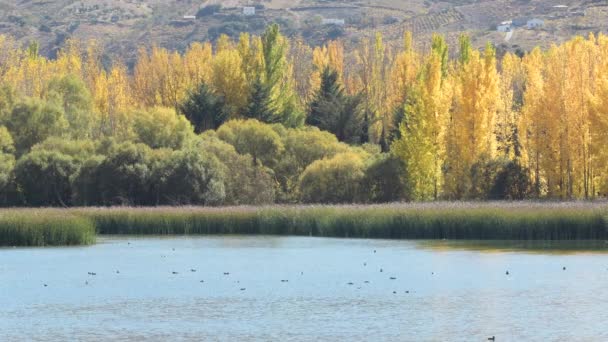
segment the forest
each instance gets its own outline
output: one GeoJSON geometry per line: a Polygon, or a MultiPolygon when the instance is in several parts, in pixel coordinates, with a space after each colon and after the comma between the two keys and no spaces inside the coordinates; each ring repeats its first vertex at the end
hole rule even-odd
{"type": "Polygon", "coordinates": [[[518,55],[507,53],[500,56],[490,43],[480,51],[472,48],[469,37],[460,36],[458,51],[450,52],[444,36],[434,35],[427,51],[416,50],[412,33],[405,33],[401,47],[386,45],[380,33],[361,41],[355,50],[347,52],[338,40],[316,48],[282,35],[277,25],[271,25],[261,37],[243,33],[236,42],[223,35],[216,43],[195,43],[182,53],[159,48],[141,48],[136,64],[128,66],[118,60],[107,60],[102,47],[96,42],[68,41],[56,58],[42,57],[35,42],[21,47],[11,36],[0,36],[0,206],[56,206],[257,205],[277,203],[371,203],[446,200],[592,199],[607,196],[608,182],[608,37],[601,34],[577,37],[544,51],[539,49],[518,55]]]}

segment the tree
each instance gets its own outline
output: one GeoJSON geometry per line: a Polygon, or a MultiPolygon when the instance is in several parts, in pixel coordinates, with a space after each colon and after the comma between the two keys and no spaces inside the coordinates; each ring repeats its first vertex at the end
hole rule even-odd
{"type": "Polygon", "coordinates": [[[400,201],[408,198],[407,190],[404,176],[407,172],[403,161],[399,158],[389,153],[384,153],[376,156],[367,168],[365,172],[365,177],[363,183],[365,194],[365,199],[373,203],[384,203],[400,201]]]}
{"type": "Polygon", "coordinates": [[[235,119],[243,112],[247,105],[248,89],[247,79],[242,66],[243,61],[237,50],[232,49],[225,49],[217,53],[213,62],[213,73],[212,84],[216,94],[222,97],[224,104],[224,109],[227,119],[235,119]]]}
{"type": "Polygon", "coordinates": [[[72,196],[70,179],[78,170],[78,166],[74,158],[55,151],[48,151],[40,150],[31,152],[19,159],[15,167],[16,181],[19,186],[26,205],[31,206],[66,206],[70,205],[72,196]]]}
{"type": "Polygon", "coordinates": [[[337,136],[338,140],[352,143],[356,143],[360,142],[361,133],[363,129],[362,115],[360,109],[360,96],[347,96],[338,81],[339,76],[337,72],[326,67],[321,76],[321,86],[310,105],[310,112],[306,120],[306,124],[318,127],[323,130],[329,131],[337,136]]]}
{"type": "Polygon", "coordinates": [[[2,85],[0,88],[0,125],[6,124],[6,121],[9,120],[12,109],[14,105],[15,99],[15,93],[11,86],[6,85],[2,85]]]}
{"type": "Polygon", "coordinates": [[[226,119],[226,114],[224,110],[224,103],[222,97],[218,96],[208,87],[206,83],[201,83],[196,89],[195,91],[190,91],[186,99],[179,108],[181,112],[190,122],[194,127],[194,132],[198,134],[211,129],[216,129],[223,124],[226,119]]]}
{"type": "Polygon", "coordinates": [[[348,152],[351,148],[347,145],[339,142],[335,135],[325,131],[321,131],[315,127],[308,127],[292,129],[287,129],[279,131],[275,125],[275,129],[281,137],[285,149],[274,169],[275,175],[281,187],[281,201],[292,202],[297,201],[298,184],[299,178],[303,171],[314,161],[332,157],[339,153],[348,152]]]}
{"type": "Polygon", "coordinates": [[[422,69],[417,82],[411,89],[403,109],[403,119],[399,126],[398,139],[394,141],[391,148],[393,153],[402,160],[405,167],[405,180],[412,200],[423,200],[438,199],[443,185],[443,173],[442,169],[445,159],[445,136],[451,99],[449,87],[443,79],[442,73],[441,54],[437,52],[433,52],[422,69]]]}
{"type": "Polygon", "coordinates": [[[468,37],[461,37],[460,59],[454,79],[454,103],[452,107],[450,124],[447,134],[447,159],[445,167],[446,171],[446,194],[448,198],[459,199],[465,198],[470,193],[472,185],[470,175],[471,168],[474,164],[483,159],[491,160],[495,157],[497,145],[495,132],[496,128],[496,115],[500,104],[499,77],[496,66],[495,50],[491,45],[487,45],[482,56],[478,51],[472,51],[468,37]]]}
{"type": "Polygon", "coordinates": [[[255,119],[265,123],[277,123],[279,118],[277,118],[273,110],[273,106],[271,98],[270,89],[258,78],[253,84],[247,108],[243,117],[250,119],[255,119]]]}
{"type": "Polygon", "coordinates": [[[5,154],[13,154],[15,151],[13,138],[8,130],[5,126],[0,126],[0,153],[5,154]]]}
{"type": "Polygon", "coordinates": [[[13,155],[5,153],[0,153],[0,204],[5,204],[8,200],[8,192],[10,186],[13,182],[14,175],[15,159],[13,155]]]}
{"type": "Polygon", "coordinates": [[[132,115],[135,117],[134,128],[137,137],[137,141],[141,142],[153,148],[162,148],[179,149],[183,147],[190,138],[191,140],[193,133],[193,129],[191,125],[185,117],[177,114],[173,109],[157,107],[146,110],[141,110],[132,115]]]}
{"type": "Polygon", "coordinates": [[[301,201],[308,203],[352,203],[361,201],[362,191],[361,185],[365,175],[365,163],[362,157],[358,154],[350,152],[351,153],[342,153],[328,159],[317,160],[307,167],[301,176],[299,184],[300,196],[301,201]]]}
{"type": "Polygon", "coordinates": [[[237,152],[241,154],[249,154],[252,158],[253,165],[258,165],[259,162],[268,167],[273,167],[284,149],[280,136],[273,130],[271,126],[260,122],[256,120],[235,120],[225,123],[218,131],[218,137],[223,140],[234,146],[237,152]]]}
{"type": "Polygon", "coordinates": [[[90,138],[93,134],[92,130],[95,125],[95,119],[92,113],[92,101],[91,96],[83,81],[74,75],[70,75],[60,78],[56,78],[49,82],[47,99],[61,107],[65,116],[65,118],[69,125],[69,133],[74,138],[90,138]]]}
{"type": "Polygon", "coordinates": [[[22,154],[28,151],[34,145],[42,141],[51,136],[61,135],[66,131],[68,124],[64,117],[63,111],[57,105],[32,98],[29,98],[15,105],[11,113],[10,119],[7,123],[7,127],[11,133],[15,142],[15,146],[18,154],[22,154]]]}
{"type": "Polygon", "coordinates": [[[531,182],[529,176],[530,173],[516,161],[507,161],[499,171],[494,180],[494,183],[489,193],[489,198],[492,199],[517,200],[523,200],[529,196],[531,189],[531,182]]]}
{"type": "Polygon", "coordinates": [[[200,150],[189,149],[187,150],[173,152],[170,157],[162,161],[159,167],[156,168],[154,178],[159,185],[158,200],[157,204],[184,205],[218,205],[223,203],[226,197],[225,188],[225,178],[223,165],[220,162],[214,155],[200,150]]]}
{"type": "Polygon", "coordinates": [[[3,203],[7,201],[6,195],[9,186],[12,182],[14,174],[13,171],[15,164],[13,139],[5,126],[0,126],[0,203],[3,203]]]}
{"type": "Polygon", "coordinates": [[[275,183],[272,170],[259,165],[253,165],[252,158],[250,155],[242,155],[238,153],[233,146],[219,139],[214,131],[206,131],[193,147],[200,149],[217,157],[224,166],[225,184],[225,191],[226,193],[225,204],[234,205],[260,205],[273,203],[275,199],[275,183]]]}
{"type": "Polygon", "coordinates": [[[156,204],[156,197],[152,195],[151,182],[155,159],[153,151],[147,146],[143,144],[124,143],[112,147],[108,154],[89,177],[95,180],[91,183],[96,184],[98,197],[101,205],[135,205],[156,204]]]}
{"type": "Polygon", "coordinates": [[[264,70],[263,79],[265,85],[269,90],[274,111],[278,118],[276,121],[280,122],[289,127],[296,127],[301,125],[304,121],[304,113],[298,107],[295,95],[294,84],[292,72],[287,59],[288,43],[287,39],[281,35],[279,27],[276,23],[267,28],[261,38],[264,70]]]}

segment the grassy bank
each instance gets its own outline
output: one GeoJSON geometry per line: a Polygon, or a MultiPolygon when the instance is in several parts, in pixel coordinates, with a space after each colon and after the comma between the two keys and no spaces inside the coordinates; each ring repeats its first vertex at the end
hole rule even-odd
{"type": "Polygon", "coordinates": [[[0,246],[55,246],[86,245],[95,243],[95,227],[90,219],[65,211],[46,209],[21,209],[17,210],[0,210],[0,246]]]}
{"type": "Polygon", "coordinates": [[[11,211],[16,218],[5,220],[7,211],[0,211],[0,244],[18,245],[18,241],[26,241],[30,245],[46,245],[64,241],[74,242],[78,240],[62,240],[58,238],[69,233],[76,235],[82,230],[82,241],[90,242],[90,230],[93,226],[98,234],[171,235],[210,234],[251,234],[402,239],[459,239],[482,240],[608,240],[608,205],[604,203],[537,203],[529,202],[497,203],[460,203],[398,204],[370,206],[286,206],[211,208],[191,207],[131,208],[85,208],[58,210],[47,209],[41,210],[31,209],[11,211]]]}

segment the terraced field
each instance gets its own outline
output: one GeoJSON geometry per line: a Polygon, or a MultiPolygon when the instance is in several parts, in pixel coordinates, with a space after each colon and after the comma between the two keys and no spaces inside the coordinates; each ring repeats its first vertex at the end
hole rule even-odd
{"type": "Polygon", "coordinates": [[[348,44],[377,31],[384,33],[387,42],[400,42],[404,29],[413,31],[419,44],[424,44],[433,32],[445,33],[450,41],[464,31],[470,34],[475,45],[482,46],[489,40],[505,49],[530,49],[537,45],[547,45],[565,40],[574,35],[608,31],[608,3],[604,0],[576,0],[564,2],[567,7],[555,7],[562,4],[551,0],[405,0],[229,0],[98,0],[94,1],[76,0],[32,0],[26,1],[0,0],[0,34],[10,34],[24,44],[34,40],[41,42],[41,53],[52,56],[70,37],[84,40],[95,39],[105,44],[107,51],[128,61],[135,57],[136,46],[154,44],[172,49],[182,50],[194,41],[214,40],[221,34],[236,36],[241,30],[259,34],[268,23],[279,22],[286,34],[301,37],[310,44],[320,44],[329,39],[341,38],[348,44]],[[504,42],[505,34],[495,32],[495,26],[503,20],[538,18],[545,20],[546,26],[539,30],[518,30],[508,45],[504,42]],[[256,16],[243,17],[241,6],[254,4],[257,8],[256,16]],[[325,19],[345,19],[345,27],[334,27],[320,24],[325,19]],[[197,20],[183,19],[198,13],[197,20]],[[199,11],[216,6],[214,11],[199,11]]]}

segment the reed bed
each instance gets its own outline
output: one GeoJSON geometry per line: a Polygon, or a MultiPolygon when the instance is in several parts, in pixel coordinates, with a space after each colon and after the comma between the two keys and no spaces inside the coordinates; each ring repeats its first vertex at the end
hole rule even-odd
{"type": "Polygon", "coordinates": [[[0,210],[0,246],[17,246],[28,247],[84,245],[94,244],[96,239],[95,227],[92,221],[85,217],[62,211],[46,209],[21,209],[19,210],[0,210]]]}
{"type": "Polygon", "coordinates": [[[604,203],[573,202],[569,203],[537,203],[533,202],[449,203],[441,203],[331,206],[284,206],[211,208],[189,207],[78,209],[77,212],[91,219],[95,224],[98,234],[143,234],[166,235],[210,234],[248,234],[403,239],[460,239],[495,240],[608,240],[608,205],[604,203]]]}
{"type": "Polygon", "coordinates": [[[39,245],[89,243],[92,238],[91,228],[101,235],[213,235],[218,234],[269,235],[402,239],[526,240],[608,240],[608,203],[571,202],[565,203],[517,202],[459,203],[438,203],[370,205],[233,207],[211,208],[205,207],[103,208],[47,209],[26,209],[11,211],[0,211],[0,245],[39,245]]]}

